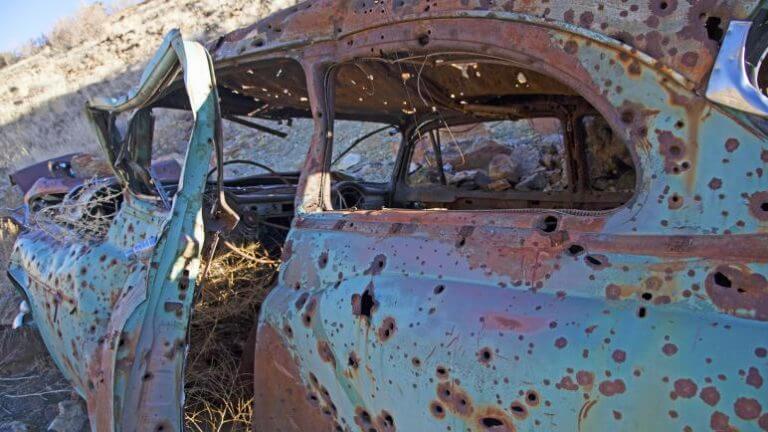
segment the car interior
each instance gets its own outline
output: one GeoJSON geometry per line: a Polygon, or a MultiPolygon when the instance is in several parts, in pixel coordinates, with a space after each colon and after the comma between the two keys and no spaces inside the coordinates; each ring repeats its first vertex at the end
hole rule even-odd
{"type": "MultiPolygon", "coordinates": [[[[430,209],[460,210],[541,209],[588,212],[610,211],[628,202],[634,194],[637,179],[633,156],[624,141],[586,100],[558,80],[500,59],[454,53],[436,54],[399,59],[361,59],[336,65],[327,73],[326,90],[333,103],[333,116],[326,116],[330,133],[327,142],[331,155],[326,171],[331,180],[333,210],[430,209]]],[[[217,76],[225,129],[224,192],[242,220],[238,231],[247,238],[259,238],[266,244],[281,245],[290,226],[299,174],[314,131],[304,70],[293,59],[274,59],[252,64],[247,63],[221,70],[217,76]],[[233,140],[247,143],[231,153],[226,150],[233,140]],[[266,153],[286,156],[271,159],[273,167],[258,155],[266,153]]],[[[171,90],[157,105],[169,108],[187,108],[180,92],[171,90]]],[[[215,185],[212,168],[210,186],[215,185]]]]}

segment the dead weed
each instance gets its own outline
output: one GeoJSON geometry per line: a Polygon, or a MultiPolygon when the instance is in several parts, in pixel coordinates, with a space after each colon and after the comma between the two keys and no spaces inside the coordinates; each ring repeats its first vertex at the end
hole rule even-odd
{"type": "Polygon", "coordinates": [[[185,412],[187,429],[194,431],[249,431],[252,412],[252,390],[250,371],[242,367],[241,359],[246,352],[249,336],[254,327],[260,305],[277,271],[278,261],[272,259],[259,243],[239,247],[225,240],[219,254],[210,263],[207,277],[198,294],[190,326],[190,349],[186,371],[186,403],[185,412]]]}

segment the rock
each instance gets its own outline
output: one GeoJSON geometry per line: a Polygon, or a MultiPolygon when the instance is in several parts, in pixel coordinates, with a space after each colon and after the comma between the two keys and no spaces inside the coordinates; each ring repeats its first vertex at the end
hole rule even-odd
{"type": "Polygon", "coordinates": [[[497,180],[489,184],[487,187],[488,190],[494,192],[499,192],[511,189],[511,184],[505,179],[500,179],[502,180],[497,180]]]}
{"type": "Polygon", "coordinates": [[[467,170],[486,169],[489,165],[492,159],[498,155],[508,155],[512,154],[512,150],[508,147],[491,140],[486,140],[475,147],[474,145],[472,150],[462,154],[456,154],[455,147],[445,142],[443,143],[444,153],[444,162],[448,163],[457,170],[467,170]]]}
{"type": "Polygon", "coordinates": [[[0,424],[0,432],[27,432],[31,430],[27,424],[19,421],[11,421],[13,422],[4,423],[0,424]]]}
{"type": "Polygon", "coordinates": [[[548,181],[546,175],[544,171],[538,171],[522,179],[515,187],[516,190],[523,191],[539,191],[543,190],[548,185],[548,181]]]}
{"type": "Polygon", "coordinates": [[[55,432],[75,432],[82,431],[88,422],[88,419],[84,405],[82,401],[78,399],[76,400],[67,400],[59,402],[58,407],[59,413],[56,418],[52,421],[47,430],[55,432]]]}
{"type": "Polygon", "coordinates": [[[514,182],[518,181],[520,176],[519,172],[519,168],[517,164],[510,155],[504,154],[496,154],[491,160],[488,166],[488,174],[491,180],[509,180],[514,182]]]}

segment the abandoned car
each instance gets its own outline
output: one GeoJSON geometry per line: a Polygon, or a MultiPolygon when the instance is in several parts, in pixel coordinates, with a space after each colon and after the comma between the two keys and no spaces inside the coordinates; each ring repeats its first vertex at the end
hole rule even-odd
{"type": "Polygon", "coordinates": [[[170,33],[134,91],[123,97],[89,102],[87,109],[111,168],[109,174],[89,181],[68,157],[26,172],[27,197],[9,273],[25,298],[18,324],[34,321],[55,361],[85,400],[94,431],[175,431],[183,429],[183,377],[194,294],[204,277],[206,259],[223,240],[267,241],[282,252],[281,274],[261,308],[252,356],[255,431],[727,431],[768,430],[768,175],[768,99],[761,91],[768,79],[761,62],[768,47],[765,3],[757,0],[673,0],[576,2],[456,0],[310,0],[202,46],[170,33]],[[269,166],[258,159],[225,159],[225,125],[233,122],[292,143],[295,170],[269,166]],[[186,110],[195,117],[182,169],[152,160],[154,109],[186,110]],[[233,164],[249,165],[259,172],[233,177],[233,164]],[[127,128],[118,127],[117,119],[128,116],[127,128]]]}

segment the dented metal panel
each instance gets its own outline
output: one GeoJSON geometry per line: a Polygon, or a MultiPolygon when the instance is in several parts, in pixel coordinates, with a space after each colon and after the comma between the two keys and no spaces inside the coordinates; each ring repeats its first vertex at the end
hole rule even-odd
{"type": "MultiPolygon", "coordinates": [[[[208,165],[219,128],[218,102],[209,56],[200,44],[183,41],[177,30],[169,34],[162,50],[150,64],[139,87],[127,97],[112,101],[92,103],[89,107],[94,118],[111,118],[125,110],[142,107],[149,103],[177,72],[183,71],[195,122],[178,191],[169,209],[159,198],[138,194],[130,180],[137,178],[134,165],[118,165],[116,171],[125,188],[120,208],[104,239],[91,239],[72,237],[60,238],[40,226],[21,234],[14,250],[9,273],[29,300],[35,322],[57,364],[87,402],[92,428],[99,431],[183,430],[183,368],[186,349],[186,333],[204,238],[201,209],[208,165]]],[[[118,137],[101,135],[102,143],[109,152],[119,145],[118,137]]],[[[110,162],[120,162],[119,153],[113,153],[110,162]]]]}
{"type": "MultiPolygon", "coordinates": [[[[766,223],[765,136],[759,119],[719,108],[696,93],[686,80],[670,79],[670,71],[640,54],[598,37],[531,20],[519,22],[474,17],[466,12],[463,18],[413,20],[346,35],[314,45],[310,52],[328,63],[401,51],[414,54],[454,50],[510,59],[557,78],[581,93],[628,141],[639,170],[638,191],[631,203],[611,212],[486,211],[480,212],[389,210],[369,212],[322,212],[324,140],[316,140],[307,163],[301,209],[286,245],[280,281],[263,306],[256,352],[256,407],[264,407],[254,419],[254,430],[302,430],[310,420],[317,430],[436,430],[509,431],[536,430],[768,430],[768,396],[763,383],[768,371],[768,304],[766,223]],[[557,228],[552,232],[541,231],[541,218],[556,217],[557,228]]],[[[366,22],[357,8],[340,15],[336,23],[366,22]]],[[[311,95],[324,107],[321,85],[311,95]]],[[[367,13],[375,22],[379,5],[374,2],[367,13]]],[[[294,21],[286,17],[282,33],[289,32],[294,21]]],[[[316,136],[331,136],[322,128],[316,136]]]]}

